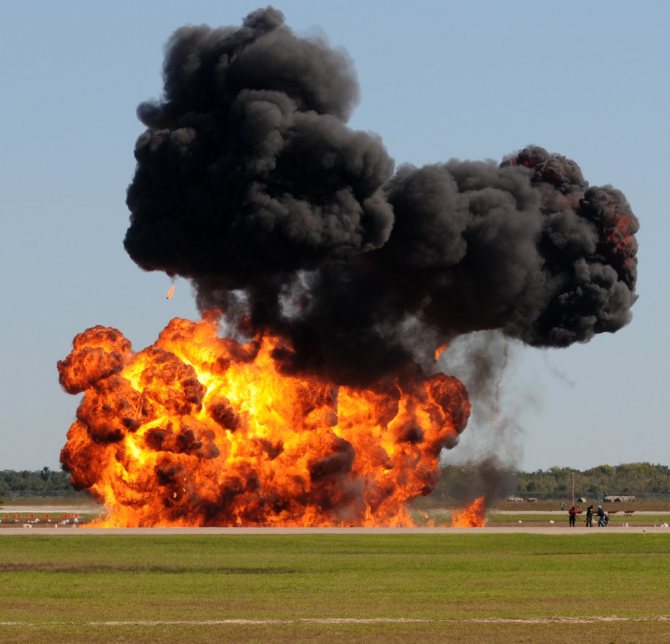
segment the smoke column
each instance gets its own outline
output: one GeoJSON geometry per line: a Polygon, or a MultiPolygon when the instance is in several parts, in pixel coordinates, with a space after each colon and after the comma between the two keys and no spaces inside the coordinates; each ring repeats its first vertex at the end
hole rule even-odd
{"type": "Polygon", "coordinates": [[[392,371],[409,373],[430,365],[435,347],[463,333],[495,329],[535,347],[562,347],[590,340],[594,334],[617,331],[629,321],[635,296],[637,221],[623,194],[613,187],[590,187],[574,161],[531,145],[497,163],[452,161],[417,168],[404,164],[396,170],[379,137],[347,128],[347,120],[358,98],[358,87],[350,59],[321,40],[296,37],[284,23],[281,12],[269,7],[249,14],[238,28],[182,27],[170,37],[164,64],[164,93],[160,101],[140,104],[137,115],[147,127],[135,145],[136,171],[126,197],[131,216],[124,247],[139,267],[191,279],[200,309],[217,307],[241,333],[272,333],[286,340],[286,348],[273,356],[284,372],[323,376],[337,383],[362,386],[392,371]]]}

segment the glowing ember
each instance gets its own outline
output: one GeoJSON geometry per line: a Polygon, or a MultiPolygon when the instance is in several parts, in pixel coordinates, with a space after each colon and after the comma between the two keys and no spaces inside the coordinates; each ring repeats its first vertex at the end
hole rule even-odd
{"type": "Polygon", "coordinates": [[[442,354],[448,347],[448,343],[444,343],[437,348],[434,353],[434,357],[435,361],[439,361],[438,360],[442,354]]]}
{"type": "Polygon", "coordinates": [[[483,527],[486,525],[485,514],[485,497],[478,497],[467,507],[461,510],[455,511],[452,514],[451,521],[452,527],[466,528],[475,527],[483,527]]]}
{"type": "Polygon", "coordinates": [[[173,283],[169,289],[166,295],[166,299],[169,300],[173,297],[175,290],[175,284],[173,283]]]}
{"type": "Polygon", "coordinates": [[[244,345],[217,337],[217,318],[211,314],[200,322],[173,319],[153,345],[136,354],[119,330],[96,326],[75,337],[71,354],[58,364],[61,385],[70,393],[85,392],[60,457],[77,488],[89,490],[109,511],[99,526],[308,525],[412,525],[405,501],[432,491],[439,477],[439,450],[454,443],[467,422],[471,407],[461,382],[441,373],[416,381],[399,374],[364,390],[338,386],[312,378],[283,375],[276,368],[272,352],[290,350],[276,339],[266,336],[244,345]]]}

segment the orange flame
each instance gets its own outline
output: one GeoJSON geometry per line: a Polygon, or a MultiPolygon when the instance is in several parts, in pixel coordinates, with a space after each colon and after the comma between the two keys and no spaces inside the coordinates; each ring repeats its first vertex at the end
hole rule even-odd
{"type": "Polygon", "coordinates": [[[477,527],[483,527],[486,525],[485,514],[485,497],[478,497],[468,506],[462,510],[454,511],[451,518],[452,527],[464,528],[477,527]]]}
{"type": "Polygon", "coordinates": [[[444,343],[437,348],[434,353],[434,358],[436,362],[437,362],[439,358],[442,354],[447,348],[448,347],[448,343],[444,343]]]}
{"type": "Polygon", "coordinates": [[[615,212],[608,224],[606,228],[608,243],[615,248],[618,253],[628,258],[633,259],[637,250],[637,242],[633,234],[637,231],[637,222],[630,213],[615,212]]]}
{"type": "Polygon", "coordinates": [[[173,283],[169,289],[166,295],[166,299],[169,300],[173,297],[175,290],[175,284],[173,283]]]}
{"type": "Polygon", "coordinates": [[[107,507],[107,517],[98,526],[152,526],[257,525],[278,526],[375,525],[404,526],[413,524],[405,502],[433,490],[439,476],[439,453],[445,445],[453,445],[466,423],[471,409],[464,387],[458,380],[440,373],[411,382],[398,374],[366,390],[340,386],[311,377],[281,374],[272,356],[290,350],[275,337],[260,337],[244,345],[217,336],[218,319],[212,314],[200,322],[172,319],[154,344],[135,354],[128,340],[116,329],[96,326],[75,337],[70,355],[58,364],[61,385],[70,393],[85,392],[60,457],[76,488],[87,490],[107,507]]]}

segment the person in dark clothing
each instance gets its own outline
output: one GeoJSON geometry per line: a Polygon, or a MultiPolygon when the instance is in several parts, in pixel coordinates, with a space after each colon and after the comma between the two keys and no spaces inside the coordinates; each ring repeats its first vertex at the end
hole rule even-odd
{"type": "Polygon", "coordinates": [[[599,505],[596,513],[598,517],[598,527],[603,527],[607,524],[608,520],[607,515],[604,510],[602,506],[603,505],[599,505]]]}
{"type": "Polygon", "coordinates": [[[571,527],[575,527],[577,509],[573,504],[569,510],[569,526],[571,527]]]}
{"type": "Polygon", "coordinates": [[[593,515],[593,506],[592,504],[587,508],[586,515],[586,527],[592,527],[593,515]]]}

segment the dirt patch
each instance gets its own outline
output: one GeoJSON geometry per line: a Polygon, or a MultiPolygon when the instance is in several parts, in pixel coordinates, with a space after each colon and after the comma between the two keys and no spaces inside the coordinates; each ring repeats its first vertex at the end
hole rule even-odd
{"type": "MultiPolygon", "coordinates": [[[[476,617],[434,619],[422,618],[312,618],[290,619],[240,619],[200,620],[126,620],[92,621],[79,623],[86,626],[133,627],[160,626],[187,626],[264,625],[319,624],[382,624],[447,623],[521,624],[582,624],[605,623],[649,623],[670,622],[670,615],[656,616],[590,616],[555,616],[530,618],[476,617]]],[[[5,621],[0,622],[0,626],[39,626],[40,624],[32,622],[5,621]]],[[[75,622],[49,622],[50,626],[65,626],[78,624],[75,622]]]]}
{"type": "Polygon", "coordinates": [[[208,567],[196,566],[192,567],[178,566],[126,565],[92,563],[88,564],[64,564],[49,562],[40,563],[32,562],[21,563],[9,562],[1,562],[0,567],[0,572],[35,572],[58,573],[73,573],[73,574],[110,572],[127,574],[132,573],[188,574],[197,574],[252,575],[296,574],[297,570],[289,568],[267,567],[208,567]]]}

